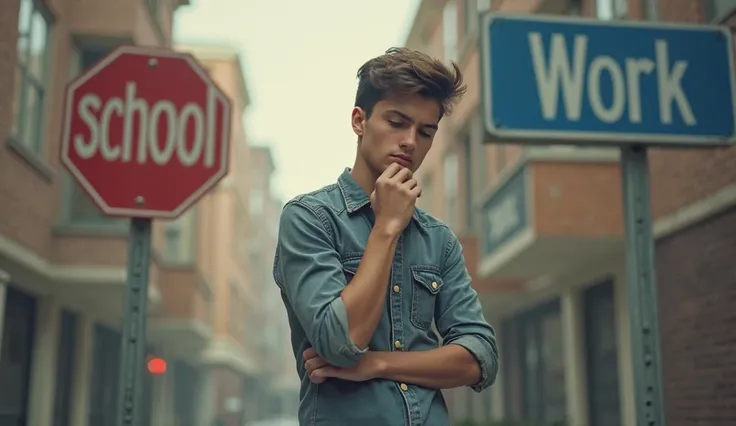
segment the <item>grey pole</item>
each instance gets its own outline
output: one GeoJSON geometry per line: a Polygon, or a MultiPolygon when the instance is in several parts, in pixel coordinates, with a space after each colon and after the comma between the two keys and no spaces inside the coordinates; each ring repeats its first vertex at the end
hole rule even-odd
{"type": "Polygon", "coordinates": [[[657,288],[654,260],[654,244],[650,197],[650,179],[648,165],[647,148],[643,146],[626,146],[621,148],[622,182],[626,245],[627,290],[635,389],[636,413],[636,426],[665,426],[663,403],[659,337],[657,288]]]}
{"type": "Polygon", "coordinates": [[[141,424],[141,405],[142,386],[145,363],[146,345],[146,328],[151,237],[152,220],[144,218],[132,218],[131,222],[127,269],[125,305],[122,339],[122,351],[120,365],[117,426],[137,426],[141,424]]]}

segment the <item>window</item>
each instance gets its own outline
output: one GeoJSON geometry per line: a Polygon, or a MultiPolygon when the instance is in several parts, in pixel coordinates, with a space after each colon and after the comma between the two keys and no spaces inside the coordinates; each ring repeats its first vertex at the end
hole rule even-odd
{"type": "Polygon", "coordinates": [[[457,59],[458,41],[458,19],[457,2],[454,0],[446,2],[443,13],[443,43],[445,60],[450,61],[454,61],[457,59]]]}
{"type": "Polygon", "coordinates": [[[445,157],[444,162],[444,186],[445,222],[449,227],[453,228],[457,227],[458,192],[458,179],[459,169],[457,153],[453,151],[448,153],[445,157]]]}
{"type": "Polygon", "coordinates": [[[476,8],[479,13],[482,13],[490,10],[491,8],[491,0],[476,0],[476,8]]]}
{"type": "Polygon", "coordinates": [[[659,14],[659,0],[644,0],[642,5],[643,9],[643,15],[645,20],[658,20],[659,14]]]}
{"type": "Polygon", "coordinates": [[[70,416],[72,388],[74,379],[74,361],[76,356],[77,330],[77,316],[73,313],[63,309],[60,315],[60,320],[56,378],[56,385],[54,407],[54,426],[70,426],[70,416]]]}
{"type": "Polygon", "coordinates": [[[550,303],[532,309],[519,316],[519,347],[521,366],[522,404],[525,420],[533,423],[544,424],[553,424],[564,420],[566,416],[566,405],[564,383],[564,373],[565,367],[561,343],[562,339],[562,330],[559,299],[550,303]]]}
{"type": "Polygon", "coordinates": [[[722,20],[729,15],[734,12],[734,9],[736,9],[736,0],[708,0],[704,2],[706,9],[706,17],[707,21],[715,21],[717,22],[722,20]]]}
{"type": "Polygon", "coordinates": [[[92,374],[90,385],[89,426],[107,426],[116,422],[117,408],[118,404],[119,362],[121,354],[121,336],[119,332],[97,324],[94,331],[93,359],[92,374]]]}
{"type": "Polygon", "coordinates": [[[566,12],[568,15],[577,16],[581,16],[582,14],[582,0],[569,0],[568,3],[567,7],[566,12]]]}
{"type": "Polygon", "coordinates": [[[180,264],[185,264],[193,262],[195,257],[197,224],[196,215],[196,206],[186,212],[176,220],[167,223],[164,230],[165,236],[164,259],[167,263],[180,264]]]}
{"type": "Polygon", "coordinates": [[[50,15],[48,11],[39,7],[40,2],[32,0],[20,0],[20,7],[17,50],[18,58],[15,76],[15,98],[13,104],[13,119],[11,131],[11,138],[22,144],[32,152],[39,154],[42,148],[45,97],[48,71],[50,15]]]}
{"type": "Polygon", "coordinates": [[[596,5],[596,15],[598,19],[606,20],[617,19],[626,19],[628,16],[628,0],[597,0],[596,5]]]}
{"type": "MultiPolygon", "coordinates": [[[[70,177],[68,179],[68,186],[67,207],[64,212],[67,216],[66,221],[72,223],[78,223],[97,225],[124,224],[121,219],[106,216],[94,203],[82,188],[70,177]]],[[[73,48],[70,66],[70,80],[74,78],[81,72],[95,63],[108,53],[110,49],[104,48],[95,48],[77,46],[73,48]]]]}
{"type": "Polygon", "coordinates": [[[159,0],[146,0],[147,6],[151,17],[154,22],[158,22],[160,7],[159,0]]]}

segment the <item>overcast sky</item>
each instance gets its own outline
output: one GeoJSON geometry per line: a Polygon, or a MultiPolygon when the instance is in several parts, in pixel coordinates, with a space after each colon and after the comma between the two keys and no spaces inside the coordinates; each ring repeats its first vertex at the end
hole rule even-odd
{"type": "Polygon", "coordinates": [[[350,115],[356,88],[355,72],[366,60],[404,42],[419,0],[373,0],[366,2],[347,0],[284,0],[280,1],[220,0],[193,0],[191,6],[183,7],[177,12],[175,34],[176,42],[224,42],[240,50],[253,103],[246,115],[246,129],[252,142],[271,145],[278,168],[276,183],[278,194],[285,201],[295,195],[334,182],[344,167],[352,165],[356,139],[350,127],[350,115]]]}

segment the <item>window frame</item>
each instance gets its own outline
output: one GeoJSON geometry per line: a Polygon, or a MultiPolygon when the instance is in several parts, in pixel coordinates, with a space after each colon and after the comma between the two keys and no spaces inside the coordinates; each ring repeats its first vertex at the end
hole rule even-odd
{"type": "Polygon", "coordinates": [[[17,115],[13,110],[10,139],[27,149],[31,153],[37,156],[41,156],[44,148],[45,127],[48,92],[50,93],[50,71],[52,52],[52,33],[56,19],[50,9],[42,2],[38,0],[19,0],[30,4],[30,12],[25,23],[28,29],[27,33],[21,32],[22,23],[19,9],[17,30],[18,38],[16,45],[16,62],[14,72],[19,74],[20,86],[14,88],[13,102],[17,102],[17,115]],[[45,25],[45,32],[40,63],[41,76],[37,76],[31,71],[29,63],[32,50],[34,21],[37,15],[45,25]],[[33,136],[29,137],[24,134],[27,129],[28,112],[27,108],[30,90],[31,87],[37,92],[36,106],[31,113],[40,124],[32,127],[33,136]],[[26,41],[23,52],[19,50],[22,38],[26,41]]]}

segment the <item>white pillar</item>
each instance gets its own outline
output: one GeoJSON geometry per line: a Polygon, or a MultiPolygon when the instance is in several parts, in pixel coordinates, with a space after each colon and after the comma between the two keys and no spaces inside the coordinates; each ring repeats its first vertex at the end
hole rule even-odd
{"type": "Polygon", "coordinates": [[[627,298],[627,284],[624,270],[622,264],[622,268],[616,275],[614,289],[614,300],[615,320],[617,332],[617,353],[619,377],[619,392],[621,416],[622,424],[636,424],[636,419],[634,385],[633,361],[631,349],[631,334],[627,298]]]}
{"type": "Polygon", "coordinates": [[[77,317],[77,343],[74,364],[74,376],[72,386],[72,391],[70,413],[70,423],[75,426],[87,426],[89,419],[89,404],[92,370],[94,362],[93,358],[94,344],[94,321],[87,315],[79,314],[77,317]]]}
{"type": "Polygon", "coordinates": [[[584,343],[583,313],[579,289],[566,289],[561,296],[561,311],[563,350],[565,374],[566,410],[569,423],[575,425],[583,425],[588,423],[588,404],[586,380],[587,379],[585,350],[584,343]]]}
{"type": "Polygon", "coordinates": [[[60,310],[58,303],[51,297],[43,297],[38,300],[37,308],[34,347],[31,368],[28,421],[28,426],[52,426],[53,422],[55,389],[58,345],[60,310]]]}
{"type": "Polygon", "coordinates": [[[175,372],[173,368],[168,368],[164,374],[154,376],[153,381],[153,395],[152,414],[151,425],[169,426],[175,424],[174,407],[174,394],[176,385],[175,380],[175,372]]]}
{"type": "Polygon", "coordinates": [[[201,366],[199,369],[198,379],[199,383],[197,395],[195,415],[197,419],[197,425],[206,426],[211,425],[214,419],[215,409],[214,404],[215,400],[214,395],[214,378],[209,366],[201,366]]]}

